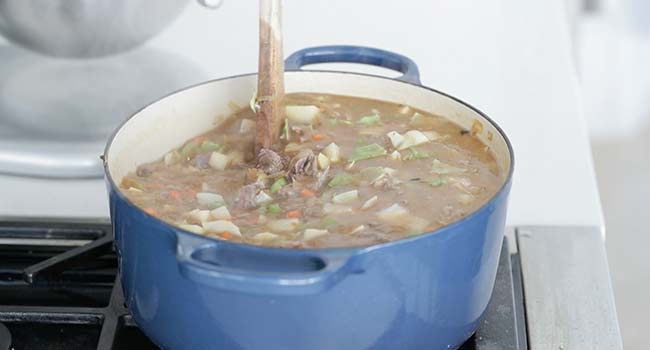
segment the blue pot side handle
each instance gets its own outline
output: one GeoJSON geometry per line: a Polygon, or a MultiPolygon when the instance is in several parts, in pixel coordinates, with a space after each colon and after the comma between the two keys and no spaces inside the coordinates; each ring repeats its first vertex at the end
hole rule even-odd
{"type": "Polygon", "coordinates": [[[303,252],[293,254],[277,249],[267,249],[259,247],[243,247],[230,244],[223,244],[187,234],[177,234],[177,258],[181,274],[189,280],[223,290],[253,294],[294,295],[315,294],[329,289],[351,271],[352,256],[326,256],[303,252]]]}
{"type": "Polygon", "coordinates": [[[285,61],[285,70],[299,70],[302,66],[320,63],[356,63],[372,65],[386,68],[401,72],[403,75],[395,79],[421,85],[418,67],[413,60],[405,56],[392,52],[375,48],[355,46],[334,45],[336,46],[322,46],[307,48],[298,51],[289,56],[285,61]]]}

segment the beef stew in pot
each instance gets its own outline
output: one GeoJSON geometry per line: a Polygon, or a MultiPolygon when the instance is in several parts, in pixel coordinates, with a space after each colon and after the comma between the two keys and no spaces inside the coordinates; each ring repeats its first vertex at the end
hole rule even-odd
{"type": "Polygon", "coordinates": [[[430,232],[461,219],[485,204],[503,184],[504,176],[491,150],[474,135],[479,130],[466,130],[446,118],[401,105],[364,98],[306,93],[296,93],[285,96],[286,114],[279,142],[272,150],[263,150],[256,156],[254,152],[255,122],[254,105],[235,112],[221,125],[173,150],[158,161],[141,165],[122,179],[120,186],[131,201],[148,213],[186,230],[220,239],[251,244],[288,248],[329,248],[372,245],[430,232]]]}

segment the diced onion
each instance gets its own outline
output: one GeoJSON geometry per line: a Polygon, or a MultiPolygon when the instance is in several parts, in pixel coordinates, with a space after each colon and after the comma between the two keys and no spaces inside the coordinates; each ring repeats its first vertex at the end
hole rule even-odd
{"type": "Polygon", "coordinates": [[[390,131],[390,132],[386,134],[390,141],[393,146],[393,147],[397,148],[401,145],[404,140],[404,138],[402,135],[395,131],[390,131]]]}
{"type": "Polygon", "coordinates": [[[411,108],[409,106],[405,105],[404,105],[397,111],[401,114],[406,115],[410,113],[411,112],[411,108]]]}
{"type": "Polygon", "coordinates": [[[354,234],[362,231],[366,228],[365,227],[364,225],[359,225],[361,226],[358,226],[350,232],[350,234],[354,234]]]}
{"type": "Polygon", "coordinates": [[[255,198],[256,203],[259,204],[264,204],[272,201],[273,199],[272,197],[267,194],[263,191],[261,191],[255,198]]]}
{"type": "Polygon", "coordinates": [[[322,153],[319,153],[317,157],[317,162],[320,170],[321,169],[322,170],[327,168],[330,164],[330,159],[322,153]]]}
{"type": "Polygon", "coordinates": [[[267,223],[267,227],[272,231],[277,232],[291,232],[295,231],[300,224],[300,220],[295,218],[290,219],[282,219],[270,221],[267,223]]]}
{"type": "Polygon", "coordinates": [[[307,241],[312,240],[318,237],[325,235],[329,233],[328,230],[316,229],[306,229],[303,234],[303,240],[307,241]]]}
{"type": "Polygon", "coordinates": [[[206,221],[208,221],[210,215],[210,211],[208,210],[204,210],[194,209],[188,213],[188,220],[191,222],[200,224],[206,221]]]}
{"type": "Polygon", "coordinates": [[[350,213],[352,212],[352,208],[345,206],[336,204],[326,203],[323,208],[323,212],[328,215],[333,214],[339,214],[350,213]]]}
{"type": "Polygon", "coordinates": [[[275,234],[268,232],[263,232],[254,235],[253,238],[256,241],[267,242],[272,241],[278,238],[279,236],[275,234]]]}
{"type": "Polygon", "coordinates": [[[196,194],[197,202],[201,205],[207,206],[211,209],[214,209],[222,205],[223,205],[224,201],[223,197],[218,194],[207,192],[200,192],[196,194]]]}
{"type": "Polygon", "coordinates": [[[226,169],[230,161],[229,157],[225,155],[218,152],[213,152],[210,157],[208,164],[214,169],[222,171],[226,169]]]}
{"type": "Polygon", "coordinates": [[[189,224],[182,224],[178,226],[180,227],[180,228],[185,230],[188,231],[199,234],[203,234],[204,233],[204,229],[201,226],[189,224]]]}
{"type": "Polygon", "coordinates": [[[332,202],[336,204],[343,204],[348,203],[354,201],[358,199],[358,191],[356,190],[353,190],[345,192],[336,195],[332,197],[332,202]]]}
{"type": "Polygon", "coordinates": [[[322,150],[323,154],[328,157],[331,163],[335,163],[339,161],[340,161],[340,150],[339,146],[334,143],[331,143],[322,150]]]}
{"type": "Polygon", "coordinates": [[[401,153],[397,151],[393,151],[389,156],[390,159],[395,160],[402,160],[401,153]]]}
{"type": "Polygon", "coordinates": [[[429,142],[429,139],[421,132],[417,130],[411,130],[406,132],[403,142],[396,148],[399,150],[403,150],[410,147],[417,146],[417,145],[429,142]]]}
{"type": "Polygon", "coordinates": [[[296,123],[307,124],[312,124],[315,122],[320,110],[317,106],[310,105],[302,106],[286,106],[286,112],[287,118],[291,121],[296,123]]]}
{"type": "Polygon", "coordinates": [[[216,220],[223,220],[230,219],[232,218],[230,213],[226,206],[225,205],[217,208],[209,212],[210,216],[210,217],[216,220]]]}
{"type": "Polygon", "coordinates": [[[221,234],[219,233],[229,232],[235,235],[241,236],[240,230],[236,225],[229,221],[223,220],[217,220],[215,221],[203,222],[203,229],[207,232],[221,234]]]}
{"type": "Polygon", "coordinates": [[[418,231],[424,230],[428,226],[429,222],[422,218],[413,215],[405,208],[398,204],[393,204],[393,205],[378,212],[377,214],[378,218],[388,224],[394,226],[407,228],[411,230],[418,231]]]}
{"type": "Polygon", "coordinates": [[[367,209],[375,205],[378,201],[378,196],[376,195],[369,199],[362,205],[362,209],[367,209]]]}
{"type": "Polygon", "coordinates": [[[246,134],[251,132],[255,129],[256,125],[257,124],[253,121],[249,119],[244,119],[241,121],[240,128],[240,133],[242,134],[246,134]]]}
{"type": "Polygon", "coordinates": [[[428,141],[433,141],[438,139],[440,137],[438,133],[434,131],[423,131],[422,133],[430,140],[428,141]]]}

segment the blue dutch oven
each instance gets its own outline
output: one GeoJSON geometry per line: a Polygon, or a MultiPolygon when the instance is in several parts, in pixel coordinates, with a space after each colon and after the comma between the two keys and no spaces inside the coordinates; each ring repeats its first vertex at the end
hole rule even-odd
{"type": "Polygon", "coordinates": [[[507,202],[513,168],[513,153],[506,136],[496,124],[475,108],[449,95],[420,85],[417,67],[412,60],[397,54],[377,49],[345,46],[329,46],[304,49],[291,55],[286,62],[285,91],[324,93],[371,98],[407,105],[450,118],[459,125],[472,130],[493,151],[505,177],[502,187],[489,202],[465,218],[435,231],[411,238],[372,246],[336,249],[296,250],[253,246],[212,239],[174,227],[146,213],[129,201],[118,186],[123,176],[143,163],[159,159],[167,152],[222,122],[234,104],[244,107],[256,89],[256,74],[224,78],[200,84],[172,94],[144,108],[129,119],[115,132],[108,144],[104,156],[114,234],[125,298],[134,319],[144,332],[163,349],[452,349],[461,345],[478,327],[491,297],[504,230],[507,202]],[[380,66],[403,72],[402,76],[395,79],[348,72],[302,71],[300,66],[324,62],[352,62],[380,66]]]}

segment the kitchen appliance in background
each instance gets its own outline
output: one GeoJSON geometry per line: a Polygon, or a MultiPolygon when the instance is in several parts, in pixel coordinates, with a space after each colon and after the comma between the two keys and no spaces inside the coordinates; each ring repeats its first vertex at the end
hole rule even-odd
{"type": "MultiPolygon", "coordinates": [[[[0,32],[12,45],[0,45],[0,173],[49,177],[100,177],[102,172],[99,156],[108,134],[122,120],[145,104],[175,90],[206,79],[206,75],[190,62],[174,53],[148,48],[144,43],[161,31],[175,19],[188,4],[189,0],[142,1],[70,1],[0,0],[0,32]]],[[[202,5],[211,8],[218,8],[221,1],[199,0],[202,5]]]]}

